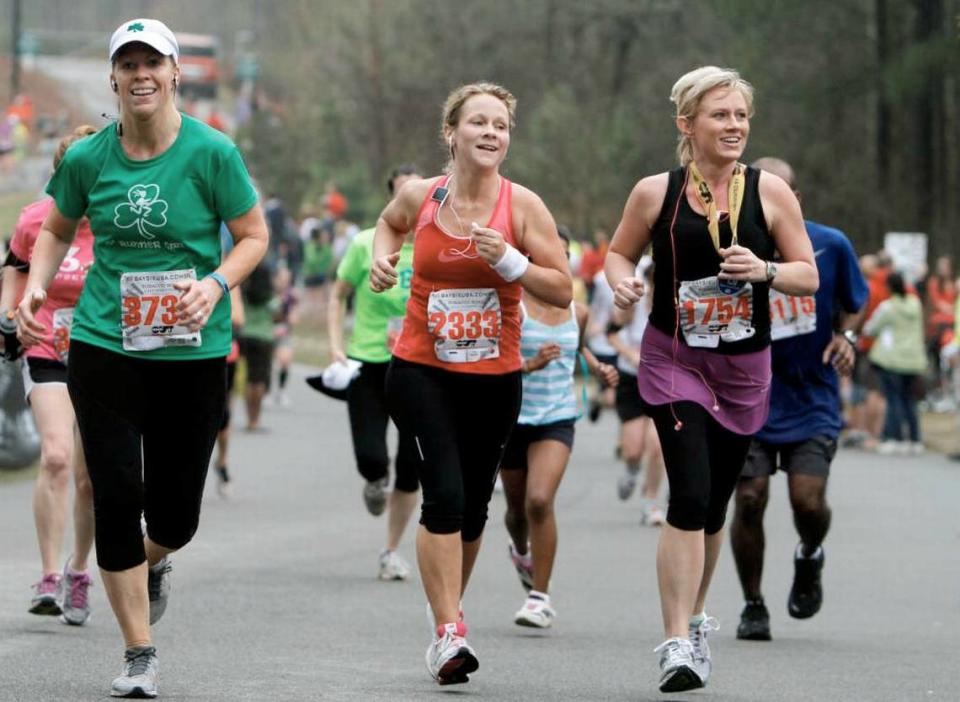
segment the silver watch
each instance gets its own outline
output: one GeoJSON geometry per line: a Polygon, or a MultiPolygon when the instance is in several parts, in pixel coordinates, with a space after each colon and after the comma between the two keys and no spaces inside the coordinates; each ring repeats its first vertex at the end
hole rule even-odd
{"type": "Polygon", "coordinates": [[[766,261],[766,281],[771,282],[776,276],[778,271],[778,267],[776,263],[772,261],[766,261]]]}

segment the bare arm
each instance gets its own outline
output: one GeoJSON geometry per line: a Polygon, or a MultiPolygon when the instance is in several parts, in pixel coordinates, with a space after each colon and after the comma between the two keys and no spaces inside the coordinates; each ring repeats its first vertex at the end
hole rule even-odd
{"type": "Polygon", "coordinates": [[[653,227],[667,192],[669,174],[663,173],[640,180],[629,195],[622,216],[608,250],[604,265],[605,274],[614,294],[615,307],[626,309],[637,303],[644,292],[643,280],[635,275],[636,265],[651,240],[653,227]]]}
{"type": "MultiPolygon", "coordinates": [[[[772,173],[760,171],[759,190],[769,230],[783,261],[777,264],[777,274],[770,283],[773,288],[789,295],[805,296],[814,294],[819,287],[819,277],[810,240],[805,228],[799,202],[787,183],[772,173]]],[[[721,265],[722,277],[738,280],[762,282],[767,280],[766,263],[745,247],[733,246],[719,251],[725,260],[721,265]]]]}
{"type": "Polygon", "coordinates": [[[41,342],[47,335],[49,330],[37,322],[34,316],[46,299],[46,290],[55,276],[74,238],[78,221],[63,216],[54,202],[41,227],[31,255],[30,270],[24,289],[23,296],[17,307],[18,335],[26,346],[41,342]]]}
{"type": "Polygon", "coordinates": [[[373,245],[370,285],[371,290],[378,293],[393,287],[398,281],[397,272],[395,268],[405,236],[416,224],[415,219],[421,203],[438,179],[434,178],[427,180],[415,180],[404,183],[396,197],[387,204],[377,222],[373,245]]]}
{"type": "Polygon", "coordinates": [[[330,301],[327,307],[327,327],[331,359],[334,362],[346,363],[346,356],[343,346],[343,311],[346,300],[354,289],[350,283],[338,278],[334,283],[330,301]]]}
{"type": "MultiPolygon", "coordinates": [[[[258,203],[245,213],[225,223],[233,238],[235,245],[216,270],[226,281],[231,290],[248,277],[266,253],[269,239],[268,230],[261,207],[258,203]]],[[[223,292],[219,284],[210,277],[199,280],[187,280],[176,282],[175,287],[183,292],[178,307],[181,319],[194,331],[202,328],[223,296],[223,292]]]]}
{"type": "Polygon", "coordinates": [[[519,280],[523,287],[536,297],[558,307],[569,307],[572,300],[572,280],[567,259],[552,215],[539,197],[525,188],[515,187],[514,196],[520,220],[518,241],[530,256],[530,264],[519,280]]]}
{"type": "Polygon", "coordinates": [[[589,323],[589,310],[585,304],[577,302],[576,307],[577,320],[580,330],[579,351],[585,359],[588,370],[597,378],[603,380],[612,387],[617,386],[619,379],[619,374],[616,368],[610,365],[599,361],[586,345],[586,330],[589,323]]]}

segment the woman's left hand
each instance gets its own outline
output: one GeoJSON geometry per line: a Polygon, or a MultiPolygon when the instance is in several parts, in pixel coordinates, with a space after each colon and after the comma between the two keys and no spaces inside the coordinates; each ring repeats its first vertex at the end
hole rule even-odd
{"type": "Polygon", "coordinates": [[[597,378],[603,381],[610,387],[616,387],[619,382],[619,372],[614,366],[604,363],[599,363],[595,370],[595,374],[597,378]]]}
{"type": "Polygon", "coordinates": [[[217,282],[211,278],[205,278],[201,280],[187,279],[174,283],[174,287],[183,293],[177,306],[179,313],[179,322],[184,325],[192,332],[200,331],[206,324],[216,305],[222,297],[222,290],[217,282]]]}
{"type": "Polygon", "coordinates": [[[493,229],[481,227],[477,223],[472,223],[471,228],[471,236],[478,253],[485,262],[492,266],[498,263],[502,259],[506,252],[506,243],[501,233],[493,229]]]}
{"type": "Polygon", "coordinates": [[[721,271],[719,275],[720,278],[752,282],[763,282],[767,281],[766,262],[756,256],[750,249],[739,245],[735,245],[724,249],[720,249],[719,253],[724,259],[720,266],[721,271]]]}

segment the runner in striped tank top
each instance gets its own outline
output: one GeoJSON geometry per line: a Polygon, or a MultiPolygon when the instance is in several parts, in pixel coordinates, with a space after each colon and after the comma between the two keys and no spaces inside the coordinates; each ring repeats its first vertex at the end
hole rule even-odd
{"type": "MultiPolygon", "coordinates": [[[[578,302],[565,309],[553,306],[525,291],[521,304],[522,320],[520,346],[523,359],[523,398],[518,422],[508,442],[501,466],[501,473],[507,505],[505,523],[511,539],[509,552],[522,584],[528,592],[527,600],[513,618],[517,625],[541,628],[550,627],[556,615],[548,591],[557,545],[557,529],[554,511],[554,499],[569,460],[573,442],[575,421],[580,415],[573,379],[579,350],[591,372],[610,386],[617,385],[618,375],[614,366],[599,362],[585,344],[583,330],[587,328],[588,308],[578,302]]],[[[569,256],[569,240],[562,234],[569,256]]]]}

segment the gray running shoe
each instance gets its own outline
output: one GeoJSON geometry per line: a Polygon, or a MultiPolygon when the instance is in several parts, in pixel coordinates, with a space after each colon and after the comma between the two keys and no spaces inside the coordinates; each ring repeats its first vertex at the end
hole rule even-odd
{"type": "Polygon", "coordinates": [[[121,675],[113,680],[111,687],[111,696],[127,698],[155,698],[157,694],[157,687],[159,675],[159,665],[155,647],[151,646],[129,648],[125,652],[123,669],[121,675]]]}
{"type": "Polygon", "coordinates": [[[689,635],[693,650],[694,661],[699,667],[698,671],[703,684],[705,686],[712,671],[712,660],[707,638],[708,632],[719,630],[719,623],[716,618],[707,616],[698,624],[691,622],[689,626],[689,635]]]}
{"type": "Polygon", "coordinates": [[[677,638],[671,638],[659,645],[653,652],[661,654],[660,663],[661,675],[658,688],[662,692],[680,692],[703,687],[703,681],[699,673],[699,667],[694,659],[694,651],[693,646],[689,640],[677,638]]]}
{"type": "Polygon", "coordinates": [[[394,551],[385,550],[381,553],[379,563],[380,564],[378,578],[385,581],[396,580],[406,580],[411,575],[411,569],[408,563],[398,554],[394,551]]]}
{"type": "Polygon", "coordinates": [[[62,589],[63,595],[61,605],[62,612],[61,621],[68,625],[80,626],[88,622],[91,612],[88,593],[92,583],[92,579],[87,571],[73,575],[69,566],[73,556],[70,556],[64,566],[62,578],[62,589]]]}
{"type": "Polygon", "coordinates": [[[168,602],[171,586],[172,560],[167,556],[153,566],[148,568],[148,593],[150,609],[150,625],[154,624],[163,616],[168,602]]]}
{"type": "Polygon", "coordinates": [[[386,489],[389,483],[388,478],[385,477],[381,479],[367,482],[363,489],[363,497],[367,510],[374,516],[380,516],[384,511],[386,506],[387,498],[386,489]]]}

